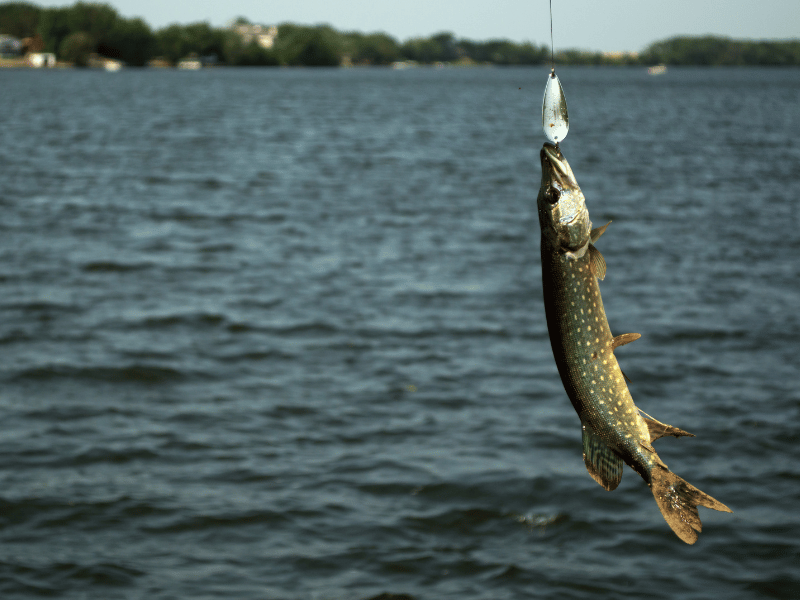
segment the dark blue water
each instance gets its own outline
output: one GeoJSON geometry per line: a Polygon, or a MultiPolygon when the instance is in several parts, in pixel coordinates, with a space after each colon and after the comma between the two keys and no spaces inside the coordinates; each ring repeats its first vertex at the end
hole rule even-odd
{"type": "Polygon", "coordinates": [[[669,530],[644,482],[630,469],[612,494],[591,481],[582,462],[579,422],[564,393],[550,350],[542,304],[535,200],[539,184],[540,106],[547,70],[217,70],[198,72],[0,71],[0,594],[1,598],[361,600],[386,591],[424,599],[623,598],[800,598],[800,282],[800,70],[676,69],[652,78],[642,69],[560,69],[572,125],[563,149],[583,189],[595,225],[614,220],[599,244],[609,266],[602,290],[613,333],[641,332],[642,340],[617,351],[637,405],[658,419],[695,433],[697,438],[660,440],[657,450],[674,471],[734,509],[732,516],[701,509],[704,530],[696,546],[686,546],[669,530]]]}

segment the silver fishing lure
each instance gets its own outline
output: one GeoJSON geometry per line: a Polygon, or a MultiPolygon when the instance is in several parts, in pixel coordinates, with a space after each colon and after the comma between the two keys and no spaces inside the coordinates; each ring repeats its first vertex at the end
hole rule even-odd
{"type": "Polygon", "coordinates": [[[556,145],[563,141],[567,134],[569,129],[569,123],[567,105],[564,93],[562,87],[554,69],[552,69],[548,77],[543,99],[542,112],[542,125],[544,133],[548,140],[556,145]]]}

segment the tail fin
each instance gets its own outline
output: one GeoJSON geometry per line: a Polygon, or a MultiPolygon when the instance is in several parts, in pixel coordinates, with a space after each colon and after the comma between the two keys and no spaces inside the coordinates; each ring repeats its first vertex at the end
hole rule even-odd
{"type": "Polygon", "coordinates": [[[673,473],[657,466],[651,473],[652,479],[651,487],[654,497],[665,520],[680,539],[688,544],[695,544],[702,527],[697,508],[703,506],[722,512],[732,512],[727,506],[701,491],[673,473]]]}

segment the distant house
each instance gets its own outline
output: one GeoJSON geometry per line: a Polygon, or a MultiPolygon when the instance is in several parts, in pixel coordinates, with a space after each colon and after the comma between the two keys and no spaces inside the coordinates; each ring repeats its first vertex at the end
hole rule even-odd
{"type": "Polygon", "coordinates": [[[267,26],[245,23],[233,24],[232,28],[240,37],[245,45],[249,45],[252,41],[256,41],[259,46],[266,49],[271,49],[274,45],[274,41],[278,34],[278,26],[273,26],[267,27],[267,26]]]}
{"type": "Polygon", "coordinates": [[[0,34],[0,56],[7,58],[21,56],[23,48],[21,40],[9,35],[0,34]]]}
{"type": "Polygon", "coordinates": [[[604,58],[615,60],[622,60],[626,59],[635,60],[639,57],[637,52],[618,51],[603,51],[602,54],[604,58]]]}

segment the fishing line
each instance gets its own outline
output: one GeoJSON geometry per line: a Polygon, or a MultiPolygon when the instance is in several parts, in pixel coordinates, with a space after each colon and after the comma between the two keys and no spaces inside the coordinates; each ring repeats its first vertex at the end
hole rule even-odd
{"type": "Polygon", "coordinates": [[[552,4],[552,0],[549,1],[550,11],[550,18],[551,40],[551,69],[553,73],[555,69],[554,60],[554,55],[553,32],[553,23],[552,4]]]}
{"type": "Polygon", "coordinates": [[[551,72],[548,77],[542,104],[542,124],[543,132],[550,142],[558,146],[568,133],[569,125],[566,100],[558,77],[555,73],[554,46],[552,0],[549,0],[551,40],[551,72]]]}

